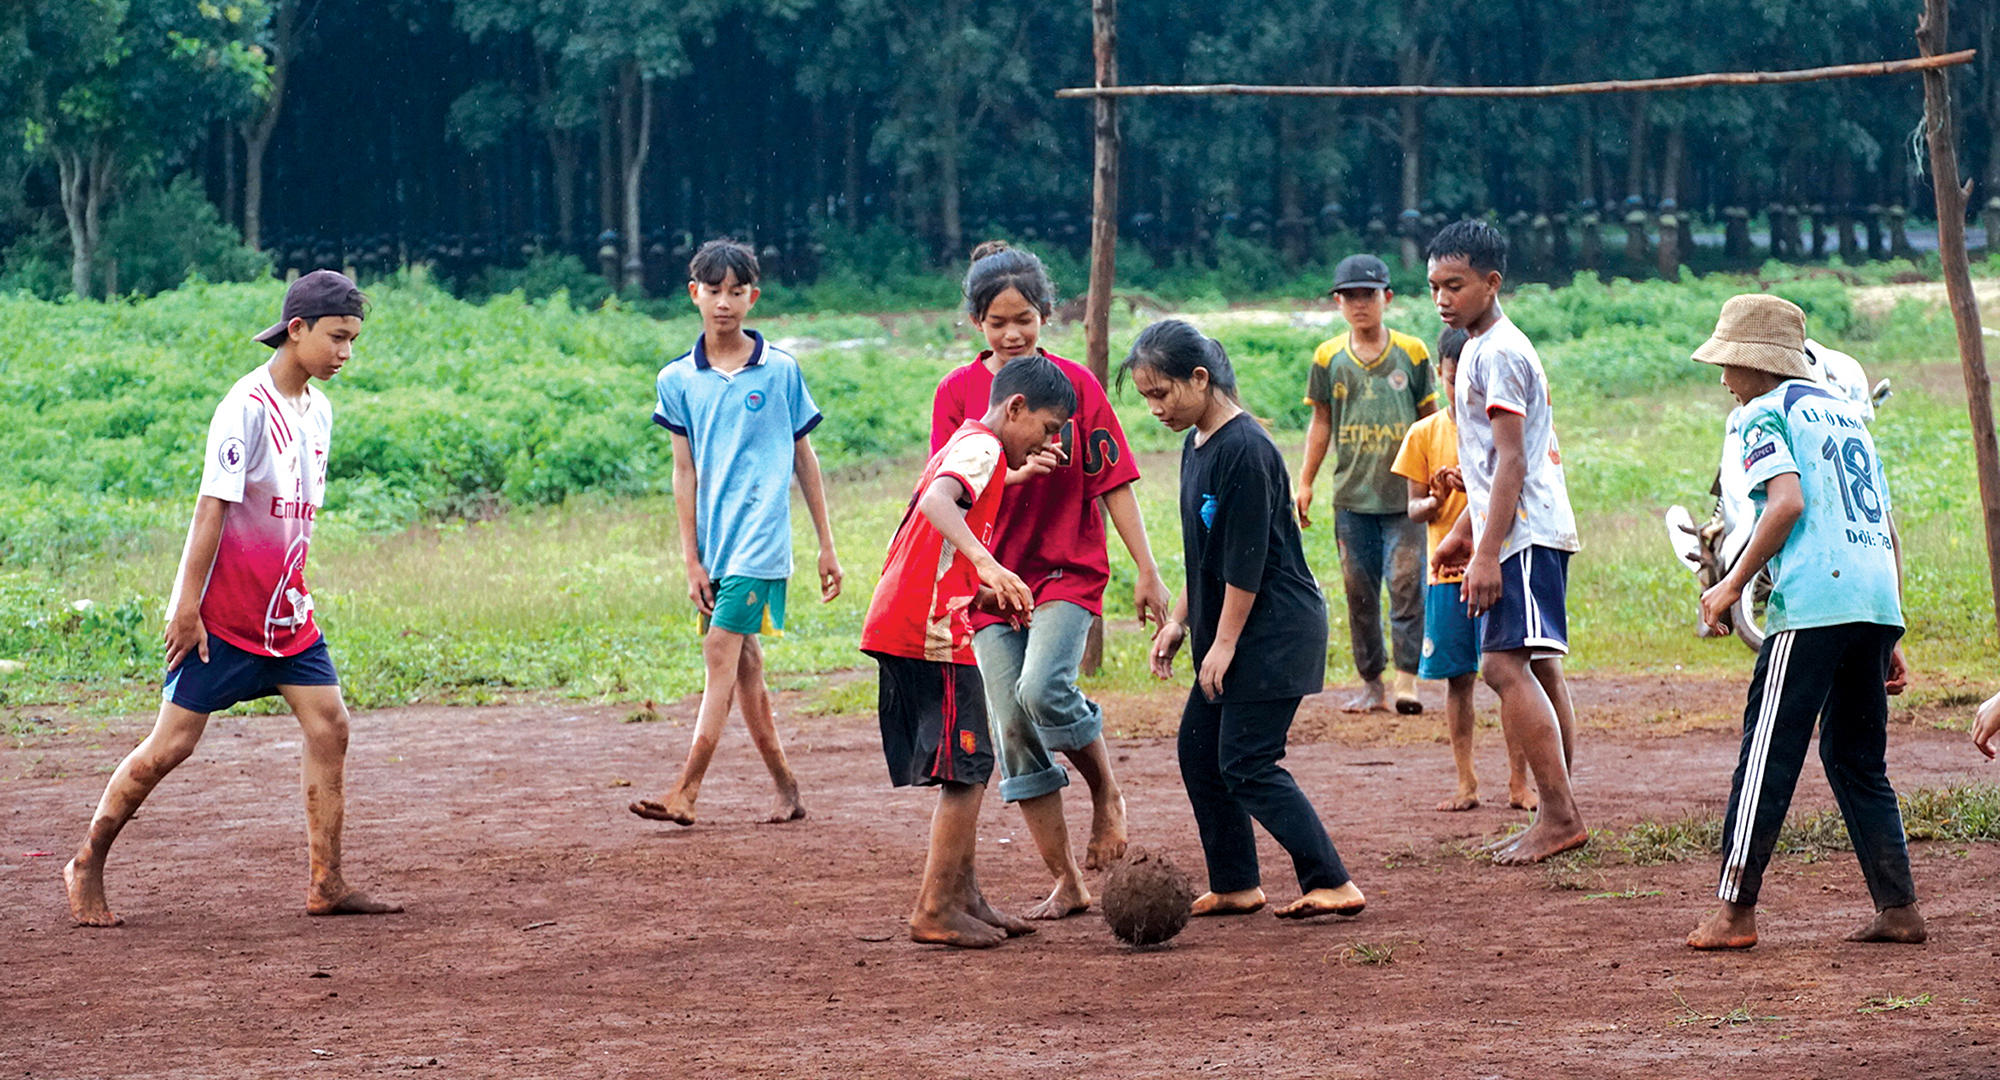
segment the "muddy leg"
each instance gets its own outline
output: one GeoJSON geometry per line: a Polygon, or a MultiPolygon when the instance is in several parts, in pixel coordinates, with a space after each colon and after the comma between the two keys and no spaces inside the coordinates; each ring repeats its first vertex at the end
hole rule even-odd
{"type": "Polygon", "coordinates": [[[1503,729],[1520,744],[1537,784],[1540,804],[1532,825],[1509,845],[1494,854],[1495,863],[1523,866],[1587,843],[1588,832],[1573,800],[1557,711],[1532,670],[1527,649],[1484,653],[1483,667],[1486,680],[1500,697],[1503,729]]]}
{"type": "Polygon", "coordinates": [[[1531,669],[1554,709],[1560,731],[1565,768],[1573,771],[1575,764],[1575,721],[1574,712],[1560,656],[1532,660],[1531,669]]]}
{"type": "Polygon", "coordinates": [[[745,638],[737,672],[737,700],[751,738],[772,777],[776,791],[776,803],[765,820],[769,823],[780,823],[804,819],[808,814],[801,801],[797,780],[789,764],[775,724],[769,693],[765,683],[762,650],[757,636],[752,635],[745,638]]]}
{"type": "Polygon", "coordinates": [[[1128,843],[1126,808],[1121,788],[1114,776],[1105,740],[1101,736],[1086,747],[1066,752],[1067,758],[1083,779],[1090,792],[1093,810],[1091,832],[1083,865],[1084,869],[1105,869],[1124,856],[1128,843]]]}
{"type": "Polygon", "coordinates": [[[374,900],[345,882],[341,868],[341,845],[344,822],[344,760],[349,738],[349,718],[339,686],[280,686],[280,692],[294,710],[303,732],[302,783],[308,828],[309,882],[306,911],[311,915],[371,914],[401,912],[401,904],[374,900]]]}
{"type": "Polygon", "coordinates": [[[917,904],[909,920],[911,940],[968,948],[988,948],[1007,940],[1006,931],[970,914],[976,887],[973,871],[977,817],[985,785],[947,782],[940,789],[939,801],[934,814],[927,858],[917,904]]]}
{"type": "Polygon", "coordinates": [[[1056,883],[1052,892],[1043,902],[1026,913],[1026,918],[1046,920],[1058,919],[1088,910],[1092,899],[1072,854],[1063,811],[1061,790],[1017,802],[1033,839],[1056,883]]]}
{"type": "Polygon", "coordinates": [[[1470,810],[1478,806],[1478,781],[1474,765],[1473,742],[1475,719],[1473,704],[1473,684],[1475,676],[1469,673],[1448,679],[1446,710],[1449,740],[1457,773],[1457,790],[1455,795],[1439,802],[1434,809],[1449,812],[1470,810]]]}
{"type": "Polygon", "coordinates": [[[685,826],[695,823],[695,805],[701,783],[712,760],[734,700],[739,664],[746,636],[711,626],[703,640],[705,679],[696,726],[687,757],[677,780],[659,800],[637,800],[627,807],[633,814],[652,820],[670,821],[685,826]]]}
{"type": "Polygon", "coordinates": [[[111,847],[119,833],[162,779],[191,754],[204,732],[208,714],[192,712],[168,702],[162,704],[154,729],[116,768],[94,813],[87,837],[63,872],[72,917],[79,925],[99,927],[118,926],[123,920],[109,909],[104,890],[104,867],[111,847]]]}

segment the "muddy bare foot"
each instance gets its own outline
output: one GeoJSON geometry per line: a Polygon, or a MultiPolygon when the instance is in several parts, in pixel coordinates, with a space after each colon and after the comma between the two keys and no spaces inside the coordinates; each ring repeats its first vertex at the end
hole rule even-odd
{"type": "Polygon", "coordinates": [[[1390,712],[1384,684],[1378,680],[1365,683],[1363,692],[1349,700],[1340,707],[1343,713],[1390,712]]]}
{"type": "Polygon", "coordinates": [[[1123,857],[1128,845],[1127,823],[1124,799],[1120,793],[1113,792],[1101,802],[1093,797],[1093,818],[1090,838],[1087,845],[1083,868],[1091,870],[1108,869],[1110,865],[1123,857]]]}
{"type": "Polygon", "coordinates": [[[692,803],[669,796],[665,801],[637,800],[628,805],[628,810],[635,815],[650,820],[671,822],[684,826],[691,826],[696,820],[692,803]]]}
{"type": "MultiPolygon", "coordinates": [[[[764,820],[765,823],[776,824],[804,820],[808,813],[795,793],[788,797],[781,797],[778,803],[764,820]]],[[[692,821],[691,813],[688,820],[692,821]]]]}
{"type": "Polygon", "coordinates": [[[101,867],[81,865],[74,859],[65,866],[62,874],[73,919],[80,926],[108,928],[122,925],[124,919],[110,911],[104,893],[101,867]]]}
{"type": "Polygon", "coordinates": [[[1036,933],[1036,927],[1021,918],[994,909],[982,895],[975,897],[967,908],[967,913],[978,920],[1000,929],[1010,938],[1030,935],[1036,933]]]}
{"type": "Polygon", "coordinates": [[[1058,882],[1051,894],[1038,905],[1026,912],[1026,918],[1033,920],[1056,920],[1087,911],[1093,899],[1081,882],[1058,882]]]}
{"type": "Polygon", "coordinates": [[[1349,882],[1336,889],[1321,888],[1310,891],[1297,900],[1274,910],[1275,917],[1287,919],[1302,919],[1325,915],[1352,916],[1358,915],[1365,909],[1366,901],[1358,887],[1349,882]]]}
{"type": "Polygon", "coordinates": [[[1196,917],[1226,916],[1249,914],[1261,910],[1266,904],[1266,898],[1261,888],[1220,893],[1205,892],[1196,898],[1191,905],[1191,916],[1196,917]]]}
{"type": "Polygon", "coordinates": [[[1693,948],[1703,950],[1736,950],[1747,949],[1757,944],[1754,905],[1742,905],[1725,902],[1721,908],[1704,919],[1687,937],[1686,944],[1693,948]]]}
{"type": "Polygon", "coordinates": [[[317,890],[309,888],[307,914],[313,916],[362,915],[396,913],[402,912],[405,908],[399,903],[375,900],[359,890],[345,889],[331,899],[317,890]]]}
{"type": "Polygon", "coordinates": [[[1927,940],[1927,926],[1916,904],[1881,909],[1867,925],[1847,935],[1844,940],[1855,942],[1920,944],[1927,940]]]}
{"type": "Polygon", "coordinates": [[[933,915],[917,914],[912,916],[909,923],[911,940],[925,944],[938,944],[961,948],[989,948],[1007,941],[1008,934],[1001,928],[977,918],[962,910],[953,910],[933,915]]]}
{"type": "Polygon", "coordinates": [[[1442,800],[1434,806],[1434,811],[1445,812],[1459,812],[1471,810],[1480,805],[1479,800],[1476,793],[1460,792],[1453,796],[1442,800]]]}
{"type": "Polygon", "coordinates": [[[1588,840],[1588,833],[1584,828],[1562,829],[1537,822],[1508,846],[1493,852],[1492,859],[1498,865],[1527,865],[1539,862],[1557,854],[1583,846],[1588,840]]]}

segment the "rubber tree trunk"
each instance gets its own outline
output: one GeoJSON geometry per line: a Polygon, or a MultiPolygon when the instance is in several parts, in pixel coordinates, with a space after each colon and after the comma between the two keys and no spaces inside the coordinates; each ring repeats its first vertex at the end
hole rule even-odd
{"type": "Polygon", "coordinates": [[[80,299],[95,296],[96,258],[100,243],[103,206],[113,183],[118,162],[115,154],[97,140],[85,147],[60,149],[56,152],[60,198],[72,247],[72,290],[80,299]]]}
{"type": "MultiPolygon", "coordinates": [[[[1108,321],[1115,276],[1120,145],[1115,99],[1101,96],[1094,99],[1093,133],[1094,153],[1092,235],[1090,279],[1085,318],[1087,366],[1102,384],[1109,381],[1108,321]]],[[[1092,0],[1093,47],[1097,86],[1117,86],[1116,0],[1092,0]]],[[[1101,668],[1103,653],[1103,620],[1094,619],[1080,669],[1092,674],[1101,668]]]]}
{"type": "Polygon", "coordinates": [[[268,147],[282,112],[290,67],[298,49],[299,0],[281,0],[273,8],[270,89],[262,110],[241,128],[245,146],[242,219],[243,240],[251,249],[262,250],[261,224],[263,204],[264,164],[268,147]]]}
{"type": "Polygon", "coordinates": [[[640,74],[636,63],[626,65],[620,80],[620,116],[623,192],[623,229],[625,249],[622,283],[624,291],[644,294],[644,275],[641,196],[644,168],[649,151],[653,109],[652,76],[640,74]]]}

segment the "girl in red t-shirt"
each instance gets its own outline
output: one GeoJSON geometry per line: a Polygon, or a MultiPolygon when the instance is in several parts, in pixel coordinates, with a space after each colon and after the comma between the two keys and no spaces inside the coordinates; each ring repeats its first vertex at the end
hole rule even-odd
{"type": "Polygon", "coordinates": [[[1058,918],[1086,910],[1092,901],[1069,843],[1060,795],[1069,775],[1050,755],[1062,750],[1090,787],[1094,816],[1083,868],[1104,868],[1123,854],[1127,843],[1124,806],[1102,735],[1102,710],[1076,687],[1077,674],[1093,621],[1102,615],[1102,595],[1110,577],[1105,518],[1115,527],[1139,571],[1133,599],[1142,621],[1163,622],[1172,601],[1153,561],[1132,483],[1140,473],[1101,384],[1086,368],[1040,350],[1038,337],[1052,311],[1053,287],[1041,262],[1030,253],[991,241],[976,249],[963,285],[968,311],[986,339],[987,350],[940,381],[933,404],[932,452],[967,418],[985,413],[994,375],[1011,360],[1040,353],[1071,378],[1079,405],[1058,447],[1041,453],[1010,474],[995,529],[995,558],[1025,581],[1036,597],[1032,620],[1018,627],[991,616],[976,618],[974,643],[1001,765],[1000,793],[1006,802],[1019,802],[1030,832],[1057,882],[1052,894],[1029,918],[1058,918]]]}

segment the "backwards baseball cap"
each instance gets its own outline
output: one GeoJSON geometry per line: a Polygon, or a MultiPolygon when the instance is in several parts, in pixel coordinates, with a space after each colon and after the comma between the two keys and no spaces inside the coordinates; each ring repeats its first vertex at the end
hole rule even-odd
{"type": "Polygon", "coordinates": [[[1346,257],[1337,264],[1334,276],[1334,285],[1330,291],[1336,293],[1349,288],[1370,288],[1385,290],[1390,288],[1389,268],[1380,258],[1365,254],[1358,254],[1346,257]]]}
{"type": "Polygon", "coordinates": [[[333,270],[319,269],[301,276],[288,287],[283,303],[281,321],[256,336],[254,340],[275,349],[286,340],[289,323],[296,318],[313,319],[326,316],[342,316],[365,317],[366,298],[351,279],[333,270]]]}

